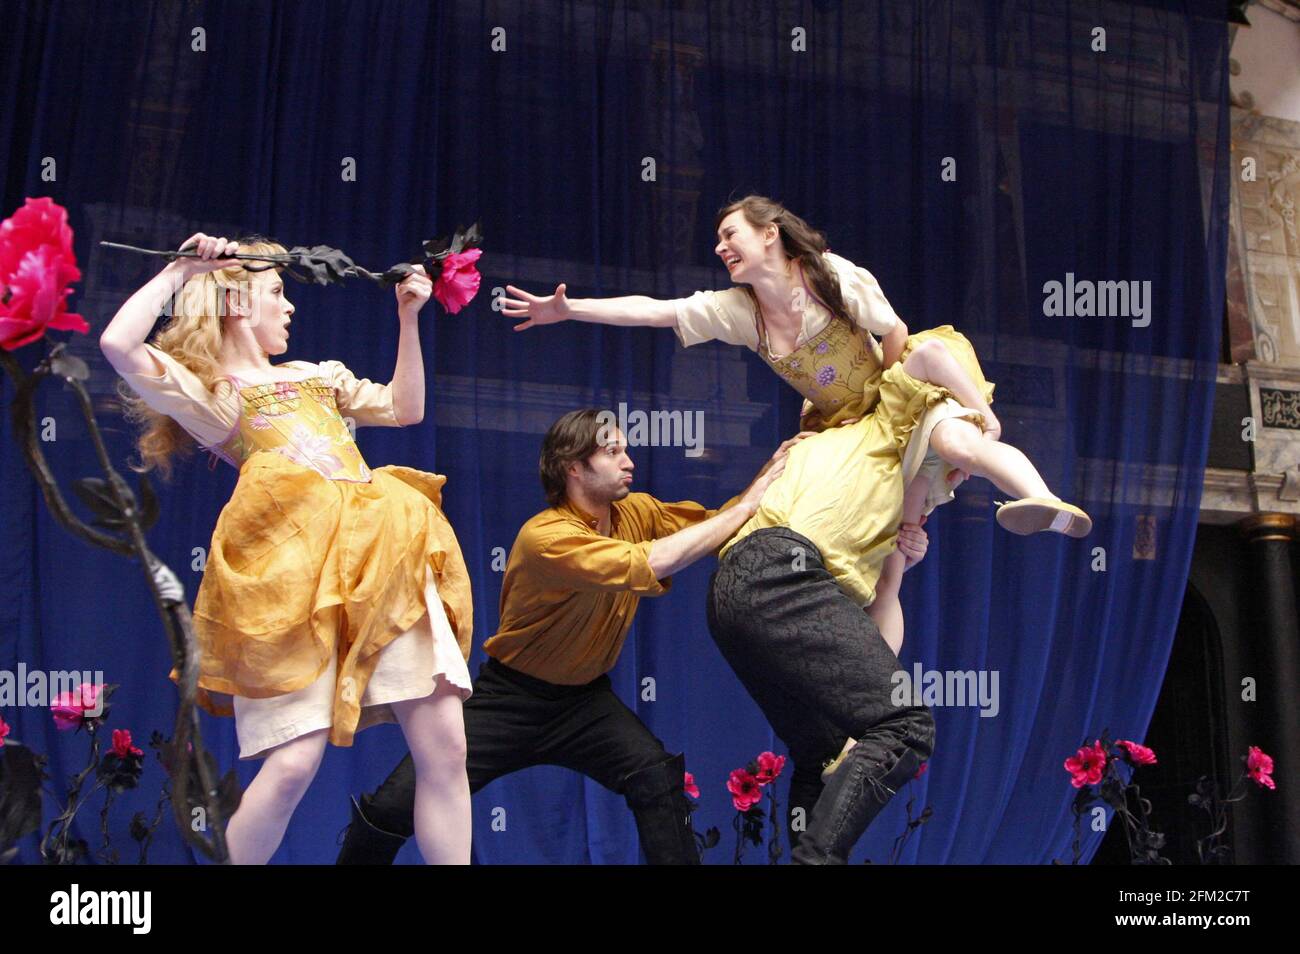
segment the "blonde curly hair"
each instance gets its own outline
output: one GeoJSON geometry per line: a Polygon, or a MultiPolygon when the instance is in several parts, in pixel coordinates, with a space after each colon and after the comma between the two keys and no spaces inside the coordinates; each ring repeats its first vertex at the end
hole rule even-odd
{"type": "MultiPolygon", "coordinates": [[[[191,371],[218,397],[225,397],[233,386],[223,375],[219,363],[224,336],[227,292],[238,293],[269,267],[233,267],[204,273],[187,280],[174,297],[172,315],[150,343],[165,352],[191,371]]],[[[157,469],[164,479],[170,479],[174,457],[191,455],[197,445],[193,438],[171,417],[154,411],[120,378],[117,388],[128,420],[143,427],[135,441],[141,462],[131,464],[133,471],[142,472],[157,469]]],[[[240,253],[285,254],[286,248],[273,241],[255,236],[238,241],[240,253]]]]}

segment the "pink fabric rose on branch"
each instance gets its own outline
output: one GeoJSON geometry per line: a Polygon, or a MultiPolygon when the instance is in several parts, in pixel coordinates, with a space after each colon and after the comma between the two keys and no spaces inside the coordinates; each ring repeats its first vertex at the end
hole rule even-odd
{"type": "Polygon", "coordinates": [[[1273,790],[1277,788],[1272,777],[1274,769],[1274,762],[1271,756],[1265,753],[1258,746],[1250,746],[1246,760],[1248,776],[1260,786],[1273,790]]]}
{"type": "Polygon", "coordinates": [[[143,756],[143,751],[132,744],[132,736],[130,730],[114,729],[112,733],[112,753],[122,759],[126,759],[130,756],[143,756]]]}
{"type": "Polygon", "coordinates": [[[81,316],[66,311],[67,299],[72,290],[70,285],[81,278],[72,245],[73,233],[67,222],[67,211],[47,197],[27,199],[24,206],[0,224],[0,347],[12,351],[41,338],[49,328],[87,333],[90,327],[81,316]]]}
{"type": "Polygon", "coordinates": [[[83,725],[89,718],[97,718],[103,714],[103,708],[100,701],[102,687],[88,683],[84,683],[76,689],[56,696],[50,708],[57,728],[61,731],[75,730],[83,725]]]}
{"type": "Polygon", "coordinates": [[[732,795],[733,805],[738,812],[746,812],[763,799],[760,785],[756,777],[744,769],[735,769],[730,774],[727,784],[727,789],[732,795]]]}
{"type": "Polygon", "coordinates": [[[1118,740],[1116,744],[1125,750],[1130,761],[1136,766],[1156,764],[1157,760],[1153,750],[1140,744],[1125,740],[1118,740]]]}
{"type": "Polygon", "coordinates": [[[756,761],[757,765],[756,780],[760,786],[764,786],[774,781],[780,775],[786,760],[786,756],[778,756],[768,750],[758,755],[756,761]]]}
{"type": "Polygon", "coordinates": [[[1093,746],[1080,748],[1075,755],[1065,760],[1064,767],[1071,775],[1071,785],[1076,788],[1096,784],[1100,781],[1107,762],[1106,752],[1098,739],[1093,746]]]}
{"type": "Polygon", "coordinates": [[[684,790],[685,794],[692,798],[697,799],[700,797],[700,791],[695,781],[693,774],[689,772],[684,772],[684,790]]]}
{"type": "Polygon", "coordinates": [[[465,251],[448,254],[441,262],[441,269],[433,288],[433,295],[448,312],[454,314],[458,312],[476,296],[481,284],[481,275],[475,264],[483,252],[478,248],[472,248],[465,251]]]}

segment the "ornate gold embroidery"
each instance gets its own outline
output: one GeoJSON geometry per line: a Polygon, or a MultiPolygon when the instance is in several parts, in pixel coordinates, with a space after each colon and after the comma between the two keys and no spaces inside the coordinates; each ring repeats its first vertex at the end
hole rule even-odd
{"type": "Polygon", "coordinates": [[[868,332],[845,320],[832,318],[820,332],[782,359],[772,357],[761,324],[759,354],[770,367],[811,402],[822,415],[829,416],[845,406],[867,407],[874,404],[880,381],[881,359],[876,341],[868,332]]]}
{"type": "Polygon", "coordinates": [[[240,389],[242,403],[240,423],[236,430],[219,449],[238,467],[252,454],[262,451],[278,453],[329,478],[364,482],[370,480],[370,472],[339,412],[333,388],[318,376],[305,379],[247,386],[240,389]]]}

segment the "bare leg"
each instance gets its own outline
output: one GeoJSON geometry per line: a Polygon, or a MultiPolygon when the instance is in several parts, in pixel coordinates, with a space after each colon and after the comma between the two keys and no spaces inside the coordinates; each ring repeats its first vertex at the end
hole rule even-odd
{"type": "Polygon", "coordinates": [[[882,637],[893,652],[897,655],[901,649],[904,631],[904,622],[899,595],[899,588],[905,560],[902,554],[896,551],[886,559],[876,589],[875,600],[867,607],[866,612],[876,624],[882,637]]]}
{"type": "Polygon", "coordinates": [[[461,699],[456,688],[443,677],[439,677],[434,692],[424,698],[392,704],[411,752],[416,775],[414,811],[416,841],[426,864],[469,864],[471,843],[471,800],[466,768],[466,743],[461,699]]]}
{"type": "MultiPolygon", "coordinates": [[[[904,637],[904,618],[899,597],[902,577],[907,568],[905,555],[896,549],[885,561],[876,589],[875,599],[866,611],[876,624],[884,640],[896,656],[900,653],[904,637]]],[[[905,492],[902,523],[919,524],[923,516],[923,509],[928,494],[929,482],[925,474],[918,474],[909,484],[905,492]]],[[[832,764],[836,767],[856,744],[856,740],[850,737],[832,764]]]]}
{"type": "Polygon", "coordinates": [[[903,370],[914,378],[944,387],[951,391],[963,406],[980,412],[985,418],[987,429],[984,436],[997,441],[1001,432],[1000,423],[973,381],[962,366],[939,340],[929,339],[918,345],[903,363],[903,370]]]}
{"type": "Polygon", "coordinates": [[[266,864],[281,842],[292,814],[317,772],[327,743],[328,730],[321,729],[285,743],[272,750],[242,797],[240,804],[227,825],[226,838],[232,864],[266,864]]]}
{"type": "Polygon", "coordinates": [[[940,422],[931,432],[930,445],[941,458],[952,466],[968,473],[988,479],[1004,492],[1016,498],[1039,497],[1054,500],[1058,499],[1049,489],[1034,466],[1020,450],[1008,444],[981,439],[977,425],[964,419],[952,418],[940,422]]]}
{"type": "MultiPolygon", "coordinates": [[[[904,621],[899,594],[903,574],[907,568],[905,555],[896,549],[885,561],[877,584],[875,599],[866,611],[876,624],[889,647],[896,655],[900,652],[904,636],[904,621]]],[[[902,522],[908,524],[919,524],[922,518],[924,505],[928,495],[929,483],[924,474],[918,474],[909,484],[905,492],[902,522]]]]}

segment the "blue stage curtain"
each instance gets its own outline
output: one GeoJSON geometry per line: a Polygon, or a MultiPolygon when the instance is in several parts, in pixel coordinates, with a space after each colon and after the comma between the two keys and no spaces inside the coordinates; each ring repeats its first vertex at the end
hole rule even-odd
{"type": "MultiPolygon", "coordinates": [[[[1154,707],[1174,634],[1195,532],[1223,307],[1228,159],[1225,28],[1221,3],[986,2],[466,3],[8,2],[0,45],[4,215],[30,196],[49,195],[69,209],[85,276],[73,302],[93,328],[72,347],[92,363],[101,420],[119,462],[131,451],[129,430],[112,408],[113,377],[94,340],[121,302],[157,269],[157,262],[98,248],[101,238],[171,248],[192,232],[269,234],[288,244],[331,244],[378,269],[412,255],[421,240],[481,218],[486,236],[483,293],[461,314],[423,313],[429,411],[419,427],[362,430],[358,441],[371,466],[396,462],[448,475],[445,503],[474,577],[476,672],[497,620],[501,565],[522,522],[544,506],[535,466],[543,430],[563,412],[584,405],[703,413],[703,448],[635,447],[636,490],[715,505],[738,491],[797,422],[799,398],[749,352],[716,343],[684,351],[669,331],[570,324],[516,334],[492,304],[508,281],[542,293],[566,280],[570,296],[640,294],[671,297],[729,284],[713,251],[713,212],[749,191],[775,196],[828,235],[833,250],[870,269],[913,331],[951,322],[977,345],[1008,440],[1027,452],[1059,495],[1083,504],[1097,521],[1088,540],[1012,536],[995,526],[992,485],[973,479],[929,521],[930,556],[906,577],[904,670],[997,674],[997,706],[936,705],[937,747],[928,772],[888,807],[854,854],[882,863],[911,811],[935,810],[900,856],[907,863],[1042,863],[1070,857],[1073,793],[1061,762],[1103,730],[1140,741],[1154,707]],[[1150,282],[1148,318],[1048,316],[1045,283],[1150,282]]],[[[138,566],[80,543],[55,525],[21,461],[7,414],[1,420],[0,669],[97,670],[119,685],[109,727],[169,733],[174,709],[167,648],[138,566]]],[[[727,773],[779,742],[713,647],[704,622],[710,560],[679,574],[669,595],[643,602],[612,682],[671,751],[683,751],[702,792],[695,824],[725,833],[709,861],[730,861],[733,843],[727,773]]],[[[475,854],[478,862],[635,863],[639,856],[633,819],[619,797],[559,767],[539,767],[495,782],[475,797],[475,854]]],[[[341,359],[360,376],[388,380],[398,341],[393,295],[358,281],[345,288],[287,287],[297,308],[288,358],[341,359]]],[[[274,860],[330,862],[351,794],[375,787],[405,750],[396,726],[367,730],[350,750],[330,749],[274,860]]],[[[237,475],[197,457],[160,488],[163,514],[150,543],[196,593],[197,561],[237,475]]],[[[93,452],[69,395],[47,387],[40,411],[57,425],[47,452],[64,482],[96,472],[93,452]]],[[[86,738],[57,733],[44,709],[0,708],[15,737],[49,754],[53,788],[83,763],[86,738]]],[[[162,776],[152,756],[141,788],[118,799],[110,819],[120,848],[133,811],[151,811],[162,776]]],[[[237,765],[233,723],[205,717],[205,733],[224,769],[237,765]]],[[[182,862],[191,856],[165,819],[151,859],[182,862]]],[[[79,818],[78,835],[98,843],[98,801],[79,818]]],[[[30,368],[49,346],[41,342],[16,353],[30,368]]],[[[1085,859],[1101,836],[1084,828],[1085,859]]],[[[237,764],[245,785],[257,765],[237,764]]]]}

